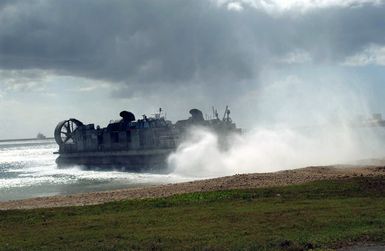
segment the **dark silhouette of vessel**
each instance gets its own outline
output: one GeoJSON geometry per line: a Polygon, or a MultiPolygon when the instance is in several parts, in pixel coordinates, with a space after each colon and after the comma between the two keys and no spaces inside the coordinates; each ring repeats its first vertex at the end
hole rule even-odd
{"type": "Polygon", "coordinates": [[[59,146],[58,157],[56,161],[59,165],[75,164],[90,167],[115,168],[133,171],[146,171],[167,172],[167,157],[174,151],[183,139],[188,128],[195,126],[205,127],[217,133],[220,139],[232,133],[239,133],[241,132],[232,121],[230,117],[230,111],[227,106],[223,118],[219,119],[217,111],[213,108],[213,118],[209,119],[204,119],[202,112],[197,109],[190,109],[191,117],[185,120],[179,120],[174,124],[163,116],[162,108],[152,117],[148,117],[144,115],[142,119],[136,120],[134,113],[126,111],[120,113],[121,119],[117,121],[111,121],[106,128],[95,127],[94,124],[84,124],[80,121],[73,118],[62,121],[56,126],[54,134],[56,142],[59,146]]]}
{"type": "Polygon", "coordinates": [[[39,132],[36,137],[36,139],[46,139],[47,137],[43,134],[39,132]]]}

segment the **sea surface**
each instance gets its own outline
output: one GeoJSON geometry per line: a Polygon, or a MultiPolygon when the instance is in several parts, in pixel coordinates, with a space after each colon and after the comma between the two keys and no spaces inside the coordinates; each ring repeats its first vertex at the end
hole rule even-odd
{"type": "Polygon", "coordinates": [[[173,173],[167,174],[136,173],[113,170],[88,170],[80,166],[58,167],[55,162],[57,155],[53,153],[59,149],[54,139],[15,141],[0,141],[0,201],[12,200],[45,196],[62,195],[84,192],[102,191],[116,189],[182,182],[205,178],[225,176],[240,173],[270,172],[314,165],[350,164],[368,165],[375,164],[383,164],[385,160],[385,128],[354,128],[336,127],[332,129],[320,127],[312,128],[301,128],[301,134],[296,134],[294,130],[289,136],[273,130],[268,132],[244,134],[239,142],[225,151],[217,146],[215,138],[207,132],[203,133],[198,141],[194,140],[183,146],[182,150],[173,155],[174,167],[173,173]]]}
{"type": "Polygon", "coordinates": [[[72,166],[65,168],[59,168],[55,162],[57,155],[52,153],[58,150],[57,145],[54,140],[27,140],[25,141],[6,141],[0,142],[0,201],[21,199],[44,196],[63,195],[76,193],[109,190],[132,187],[140,187],[152,185],[187,181],[190,179],[172,174],[168,175],[144,173],[134,173],[110,170],[106,171],[86,170],[79,166],[72,166]]]}

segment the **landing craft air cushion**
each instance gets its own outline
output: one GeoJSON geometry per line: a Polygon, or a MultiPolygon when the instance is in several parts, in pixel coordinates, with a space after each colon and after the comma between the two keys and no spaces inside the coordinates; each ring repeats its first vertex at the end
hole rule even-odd
{"type": "Polygon", "coordinates": [[[90,167],[117,168],[129,171],[144,171],[167,172],[167,157],[174,151],[183,139],[186,132],[190,127],[197,126],[204,127],[218,134],[220,140],[226,137],[232,133],[239,133],[241,132],[232,121],[229,115],[230,111],[227,106],[223,118],[219,119],[217,111],[213,109],[214,118],[205,120],[201,111],[197,109],[190,109],[191,117],[185,120],[179,120],[174,124],[163,116],[161,108],[154,117],[148,117],[144,115],[142,119],[136,120],[134,113],[126,111],[120,113],[121,119],[117,121],[111,121],[106,128],[95,127],[94,124],[84,124],[80,121],[73,118],[59,122],[54,131],[55,140],[59,146],[59,157],[55,160],[59,166],[76,164],[90,167]]]}

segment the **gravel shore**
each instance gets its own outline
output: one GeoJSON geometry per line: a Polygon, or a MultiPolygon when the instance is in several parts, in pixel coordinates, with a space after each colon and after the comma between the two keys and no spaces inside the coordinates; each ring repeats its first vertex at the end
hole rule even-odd
{"type": "Polygon", "coordinates": [[[261,173],[245,174],[181,183],[153,186],[142,188],[131,188],[118,190],[99,192],[95,192],[61,196],[43,197],[12,201],[0,202],[0,210],[19,209],[44,208],[72,206],[92,205],[121,200],[134,199],[164,197],[179,194],[194,192],[223,190],[230,189],[239,189],[282,186],[293,184],[301,184],[311,181],[320,180],[341,179],[359,176],[369,177],[372,176],[383,176],[385,179],[385,166],[324,166],[322,167],[310,167],[292,170],[283,171],[272,173],[261,173]]]}

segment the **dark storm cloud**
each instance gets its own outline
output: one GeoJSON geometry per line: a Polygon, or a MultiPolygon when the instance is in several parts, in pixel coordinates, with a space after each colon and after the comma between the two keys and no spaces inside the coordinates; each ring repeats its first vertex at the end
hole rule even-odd
{"type": "Polygon", "coordinates": [[[204,77],[225,73],[230,76],[243,77],[251,74],[245,54],[239,46],[236,36],[228,32],[235,29],[229,17],[223,16],[223,12],[207,3],[172,1],[163,2],[145,1],[55,1],[20,4],[16,13],[3,14],[6,22],[1,23],[1,65],[5,68],[38,68],[51,69],[89,77],[104,78],[119,81],[130,79],[141,82],[170,82],[188,80],[201,73],[204,77]]]}
{"type": "Polygon", "coordinates": [[[300,46],[310,51],[315,59],[322,62],[329,61],[341,62],[346,57],[360,51],[370,44],[385,44],[385,32],[382,28],[385,24],[385,20],[383,17],[385,14],[385,6],[376,7],[367,5],[359,8],[351,8],[341,9],[337,8],[331,9],[324,9],[305,16],[294,24],[299,26],[299,31],[303,34],[307,34],[297,41],[300,46]]]}
{"type": "Polygon", "coordinates": [[[199,81],[209,83],[246,80],[255,78],[260,68],[294,50],[300,49],[308,52],[313,61],[335,63],[373,43],[384,44],[385,40],[385,7],[368,5],[357,8],[347,8],[333,7],[312,10],[301,14],[294,11],[273,15],[251,7],[244,7],[243,11],[231,11],[208,0],[187,1],[173,0],[152,1],[148,0],[125,1],[77,0],[55,1],[33,1],[7,1],[0,5],[0,67],[4,69],[37,69],[52,70],[58,74],[66,74],[133,84],[184,84],[199,81]]]}

